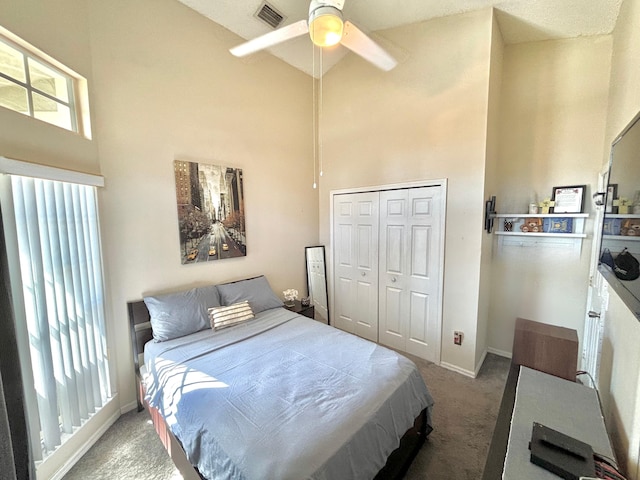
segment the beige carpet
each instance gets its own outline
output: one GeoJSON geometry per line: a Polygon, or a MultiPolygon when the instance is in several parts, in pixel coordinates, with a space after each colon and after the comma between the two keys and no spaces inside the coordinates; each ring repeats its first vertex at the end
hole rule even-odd
{"type": "MultiPolygon", "coordinates": [[[[434,429],[411,466],[405,478],[409,480],[476,480],[481,478],[484,465],[509,367],[509,360],[489,354],[477,378],[473,379],[442,368],[415,357],[409,357],[416,362],[435,401],[433,416],[434,429]]],[[[64,480],[108,479],[119,480],[177,480],[182,478],[166,453],[151,424],[147,413],[134,411],[123,415],[65,476],[64,480]]]]}

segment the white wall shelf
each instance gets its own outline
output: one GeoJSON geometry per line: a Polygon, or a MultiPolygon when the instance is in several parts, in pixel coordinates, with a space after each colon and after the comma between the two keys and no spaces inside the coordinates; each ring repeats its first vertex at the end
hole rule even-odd
{"type": "Polygon", "coordinates": [[[494,232],[499,238],[499,246],[535,247],[572,249],[579,254],[583,239],[588,238],[584,231],[585,221],[590,215],[586,213],[561,213],[539,214],[504,213],[494,215],[494,232]],[[565,232],[559,232],[543,231],[544,219],[558,219],[560,218],[568,218],[572,219],[571,231],[565,232]],[[539,225],[540,231],[536,232],[521,232],[521,226],[530,218],[542,218],[543,225],[539,225]],[[505,222],[511,222],[512,227],[510,231],[505,230],[505,222]]]}
{"type": "Polygon", "coordinates": [[[633,236],[613,235],[605,235],[604,234],[603,239],[611,240],[615,240],[628,241],[636,242],[640,241],[640,236],[633,236]]]}
{"type": "MultiPolygon", "coordinates": [[[[580,233],[561,233],[539,232],[523,232],[495,231],[496,235],[516,236],[545,237],[568,238],[586,238],[588,234],[580,233]]],[[[636,238],[640,241],[640,236],[636,238]]],[[[630,238],[628,237],[620,237],[623,238],[630,238]]]]}
{"type": "MultiPolygon", "coordinates": [[[[626,248],[632,255],[636,256],[640,254],[640,235],[623,235],[628,228],[627,222],[632,220],[636,226],[640,218],[640,214],[614,214],[606,213],[604,219],[604,224],[603,228],[605,233],[602,238],[602,248],[606,248],[610,250],[614,256],[626,248]]],[[[625,282],[625,286],[627,289],[632,282],[625,282]]],[[[637,229],[633,227],[633,233],[638,233],[637,229]]]]}
{"type": "MultiPolygon", "coordinates": [[[[503,214],[496,213],[495,216],[497,218],[522,218],[539,217],[546,218],[544,217],[553,218],[588,218],[589,214],[585,213],[561,213],[539,214],[508,213],[501,213],[503,214]]],[[[607,214],[607,217],[612,216],[630,216],[640,218],[640,215],[617,215],[607,214]]]]}
{"type": "Polygon", "coordinates": [[[604,224],[603,229],[604,233],[603,238],[612,241],[636,242],[640,240],[640,235],[625,235],[626,231],[630,229],[634,233],[640,233],[637,227],[640,219],[640,214],[616,214],[606,213],[603,220],[604,224]]]}

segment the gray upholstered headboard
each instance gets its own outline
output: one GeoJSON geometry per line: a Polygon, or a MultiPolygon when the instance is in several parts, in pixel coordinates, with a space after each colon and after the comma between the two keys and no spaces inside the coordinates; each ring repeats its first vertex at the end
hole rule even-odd
{"type": "MultiPolygon", "coordinates": [[[[149,312],[144,301],[127,302],[130,327],[130,332],[135,373],[137,381],[140,381],[140,366],[143,361],[143,350],[145,343],[149,341],[153,338],[149,312]]],[[[139,388],[136,388],[137,393],[138,411],[143,409],[142,399],[140,397],[139,388]]]]}

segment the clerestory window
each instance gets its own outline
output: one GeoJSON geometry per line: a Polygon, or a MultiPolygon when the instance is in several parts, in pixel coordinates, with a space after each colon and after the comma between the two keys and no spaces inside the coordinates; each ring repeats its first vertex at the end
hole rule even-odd
{"type": "Polygon", "coordinates": [[[78,97],[86,97],[82,91],[86,86],[86,80],[30,45],[0,27],[0,106],[89,137],[88,123],[82,119],[82,111],[78,97]]]}

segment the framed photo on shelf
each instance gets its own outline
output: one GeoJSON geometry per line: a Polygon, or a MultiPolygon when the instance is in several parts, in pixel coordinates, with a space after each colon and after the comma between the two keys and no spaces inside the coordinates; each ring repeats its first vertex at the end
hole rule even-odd
{"type": "Polygon", "coordinates": [[[618,184],[609,184],[607,188],[606,196],[606,200],[605,213],[615,214],[618,213],[618,207],[614,205],[614,199],[616,201],[618,184]]]}
{"type": "Polygon", "coordinates": [[[586,189],[586,185],[578,185],[576,186],[561,186],[553,188],[552,197],[553,206],[552,209],[552,213],[583,213],[584,200],[586,189]]]}

